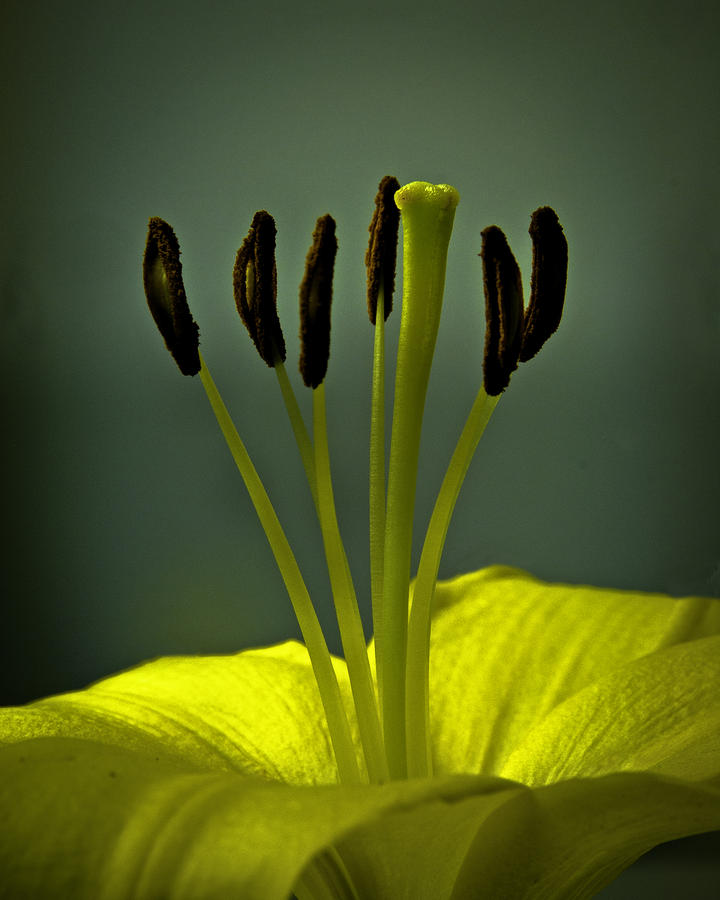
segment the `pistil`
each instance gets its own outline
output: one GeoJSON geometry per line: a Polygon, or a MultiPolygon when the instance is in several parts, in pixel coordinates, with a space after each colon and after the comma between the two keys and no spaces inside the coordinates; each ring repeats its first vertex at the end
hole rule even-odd
{"type": "Polygon", "coordinates": [[[383,729],[391,776],[399,779],[407,775],[405,714],[405,682],[408,609],[412,538],[418,458],[425,398],[442,306],[447,251],[459,195],[451,186],[412,182],[394,195],[403,220],[403,301],[397,359],[387,497],[384,557],[383,595],[380,619],[375,622],[376,654],[382,687],[383,729]]]}

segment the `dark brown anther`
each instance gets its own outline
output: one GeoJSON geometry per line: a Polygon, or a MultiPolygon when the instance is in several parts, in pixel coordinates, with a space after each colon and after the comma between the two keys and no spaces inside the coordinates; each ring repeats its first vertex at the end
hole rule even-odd
{"type": "Polygon", "coordinates": [[[495,397],[507,387],[512,373],[517,367],[522,333],[523,309],[523,294],[520,270],[503,232],[495,225],[482,230],[482,249],[483,277],[486,311],[486,329],[483,366],[485,391],[495,397]]]}
{"type": "Polygon", "coordinates": [[[275,243],[276,229],[273,217],[265,209],[255,213],[248,234],[237,253],[233,273],[233,290],[237,309],[261,357],[269,367],[274,367],[278,361],[285,361],[285,343],[277,313],[277,276],[275,258],[275,243]]]}
{"type": "Polygon", "coordinates": [[[367,292],[368,312],[371,323],[375,325],[379,290],[383,288],[383,298],[384,320],[391,313],[394,287],[400,212],[394,201],[394,193],[401,188],[399,182],[394,176],[385,176],[380,182],[375,201],[375,208],[369,229],[370,238],[365,260],[367,271],[367,292]]]}
{"type": "Polygon", "coordinates": [[[317,220],[313,236],[313,242],[307,256],[304,276],[300,288],[300,336],[301,344],[300,371],[305,385],[314,389],[321,384],[325,376],[329,359],[330,321],[334,264],[337,248],[337,242],[335,233],[336,223],[330,215],[325,215],[317,220]]]}
{"type": "Polygon", "coordinates": [[[532,215],[529,231],[533,245],[533,255],[530,299],[524,323],[520,360],[524,362],[534,357],[548,338],[557,330],[562,314],[566,287],[568,260],[568,244],[555,211],[548,206],[537,209],[532,215]]]}
{"type": "Polygon", "coordinates": [[[189,309],[183,283],[179,244],[171,226],[160,217],[152,217],[149,221],[148,234],[143,262],[143,275],[144,289],[150,311],[167,347],[184,375],[195,375],[200,371],[199,342],[199,330],[189,309]]]}

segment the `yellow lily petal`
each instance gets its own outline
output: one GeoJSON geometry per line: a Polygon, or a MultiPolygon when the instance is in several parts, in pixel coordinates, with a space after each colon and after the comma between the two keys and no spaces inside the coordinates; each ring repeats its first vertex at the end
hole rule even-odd
{"type": "MultiPolygon", "coordinates": [[[[720,673],[720,640],[715,603],[547,585],[511,570],[492,569],[439,585],[433,640],[433,695],[435,754],[446,770],[467,771],[490,754],[504,776],[441,774],[434,778],[355,787],[338,785],[322,709],[305,649],[294,642],[226,657],[162,659],[106,680],[87,690],[1,712],[0,805],[6,820],[0,838],[0,869],[12,896],[48,896],[100,900],[213,897],[286,898],[296,882],[323,870],[329,844],[340,853],[340,880],[318,896],[354,897],[342,880],[343,866],[359,896],[380,900],[470,900],[474,898],[590,897],[651,846],[681,836],[720,828],[719,717],[714,689],[720,673]],[[502,743],[473,755],[468,735],[502,743]],[[453,754],[447,744],[453,733],[466,742],[453,754]],[[603,651],[592,645],[587,630],[596,634],[603,651]]],[[[334,662],[349,706],[347,675],[342,661],[334,662]]]]}
{"type": "Polygon", "coordinates": [[[431,718],[433,750],[437,772],[476,772],[504,775],[506,762],[536,726],[564,701],[631,661],[679,643],[720,633],[720,601],[704,598],[675,599],[667,596],[544,583],[522,572],[504,567],[494,567],[438,584],[436,592],[437,609],[431,639],[431,718]]]}
{"type": "Polygon", "coordinates": [[[580,776],[595,776],[624,771],[661,771],[690,781],[720,776],[720,703],[717,696],[720,683],[720,636],[683,643],[641,658],[606,675],[563,702],[530,732],[503,765],[503,775],[530,784],[543,784],[580,776]]]}
{"type": "MultiPolygon", "coordinates": [[[[328,784],[337,781],[337,771],[321,702],[305,646],[289,641],[274,647],[246,651],[232,656],[162,658],[104,680],[86,690],[48,698],[24,707],[0,710],[0,741],[15,741],[42,736],[84,738],[210,769],[230,769],[292,784],[328,784]]],[[[351,706],[346,668],[343,660],[333,660],[348,710],[351,706]]]]}
{"type": "Polygon", "coordinates": [[[4,818],[0,836],[0,867],[4,896],[80,900],[191,900],[236,897],[246,900],[286,900],[300,874],[316,854],[365,823],[371,829],[386,810],[422,808],[426,803],[453,806],[466,797],[489,797],[492,806],[496,792],[506,792],[506,784],[495,779],[453,777],[373,786],[291,786],[225,771],[210,772],[155,760],[152,756],[88,741],[47,738],[22,742],[0,748],[0,805],[4,818]]]}
{"type": "Polygon", "coordinates": [[[388,810],[370,826],[362,826],[337,846],[360,897],[376,900],[531,900],[591,897],[645,851],[664,840],[720,827],[720,787],[705,783],[687,784],[647,774],[623,774],[603,778],[568,781],[533,790],[507,782],[504,790],[484,796],[469,796],[450,804],[436,798],[410,810],[388,810]]]}
{"type": "Polygon", "coordinates": [[[137,900],[241,897],[245,900],[285,900],[297,879],[331,843],[337,848],[359,896],[381,900],[472,900],[476,898],[589,898],[649,846],[675,837],[720,827],[720,788],[707,783],[688,784],[648,774],[624,774],[563,782],[534,790],[499,779],[461,776],[396,782],[381,786],[289,786],[227,771],[208,772],[88,741],[48,738],[0,747],[0,808],[7,811],[0,837],[0,866],[6,896],[82,900],[137,900]]]}
{"type": "Polygon", "coordinates": [[[592,897],[647,850],[667,840],[720,828],[720,785],[706,782],[687,783],[647,773],[623,773],[599,778],[564,781],[515,795],[485,821],[468,853],[463,870],[459,874],[450,900],[481,900],[500,897],[521,900],[579,900],[592,897]]]}

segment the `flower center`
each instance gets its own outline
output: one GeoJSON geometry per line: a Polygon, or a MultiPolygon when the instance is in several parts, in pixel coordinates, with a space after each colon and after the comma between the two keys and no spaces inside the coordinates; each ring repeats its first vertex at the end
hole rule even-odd
{"type": "Polygon", "coordinates": [[[520,272],[503,233],[495,225],[482,232],[482,255],[486,314],[484,377],[444,477],[426,533],[409,609],[413,524],[420,441],[426,393],[443,302],[447,253],[459,196],[452,186],[414,182],[401,188],[397,180],[387,175],[379,184],[366,257],[369,317],[375,328],[370,435],[369,493],[371,586],[377,680],[373,680],[357,598],[336,515],[329,454],[324,383],[328,364],[333,270],[337,245],[334,220],[327,214],[318,220],[300,288],[301,349],[300,369],[304,383],[313,391],[311,437],[284,366],[285,344],[276,309],[275,222],[265,210],[257,212],[235,261],[233,284],[237,309],[262,359],[274,369],[301,456],[319,520],[362,750],[358,757],[331,656],[301,572],[266,491],[198,349],[198,329],[190,314],[183,285],[178,243],[172,228],[160,218],[151,218],[143,266],[145,291],[152,316],[183,374],[199,374],[207,396],[267,536],[296,615],[316,678],[341,781],[347,783],[425,776],[432,773],[429,719],[429,659],[431,606],[446,534],[459,491],[482,433],[519,360],[529,360],[558,326],[563,304],[567,266],[567,244],[555,212],[544,206],[532,216],[533,268],[529,307],[524,311],[520,272]],[[385,321],[392,307],[399,216],[403,221],[403,286],[387,485],[385,479],[385,321]]]}

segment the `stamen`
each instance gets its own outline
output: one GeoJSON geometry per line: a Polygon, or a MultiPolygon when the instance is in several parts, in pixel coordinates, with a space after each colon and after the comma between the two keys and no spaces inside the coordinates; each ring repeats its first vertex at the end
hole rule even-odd
{"type": "Polygon", "coordinates": [[[277,277],[275,259],[275,243],[276,229],[273,217],[266,210],[260,210],[254,215],[249,232],[238,251],[233,271],[233,289],[237,309],[261,357],[269,367],[274,367],[279,360],[284,362],[286,354],[284,339],[277,314],[277,277]]]}
{"type": "Polygon", "coordinates": [[[482,245],[483,281],[486,310],[486,329],[483,368],[485,389],[488,395],[497,396],[507,387],[512,373],[517,367],[522,337],[523,305],[522,281],[519,268],[503,232],[496,226],[490,226],[482,231],[482,245]]]}
{"type": "Polygon", "coordinates": [[[382,782],[388,779],[379,715],[366,648],[366,642],[349,565],[339,529],[334,499],[328,446],[324,378],[328,367],[333,268],[337,247],[334,219],[328,214],[317,220],[312,245],[307,255],[305,272],[300,288],[300,328],[301,348],[300,371],[306,386],[313,388],[313,440],[318,512],[341,640],[348,669],[362,747],[369,777],[372,782],[382,782]]]}
{"type": "Polygon", "coordinates": [[[336,222],[329,214],[317,219],[313,237],[313,242],[307,256],[304,276],[300,286],[300,328],[301,354],[299,366],[304,383],[309,387],[316,388],[321,384],[326,374],[329,356],[330,334],[330,317],[334,263],[337,250],[335,231],[336,222]]]}
{"type": "Polygon", "coordinates": [[[149,227],[143,262],[143,283],[149,309],[167,347],[183,374],[192,376],[198,373],[201,367],[199,353],[199,330],[189,309],[183,283],[179,244],[171,226],[158,216],[149,219],[149,227]]]}
{"type": "MultiPolygon", "coordinates": [[[[385,176],[380,182],[375,201],[375,208],[369,228],[370,238],[365,257],[367,272],[367,294],[369,318],[375,328],[374,337],[369,465],[369,547],[373,622],[380,621],[382,614],[383,596],[386,492],[385,475],[385,423],[384,419],[385,395],[385,346],[384,323],[391,310],[394,287],[400,213],[394,198],[395,192],[401,188],[398,180],[392,176],[385,176]]],[[[378,696],[382,698],[382,667],[377,665],[378,696]]]]}
{"type": "Polygon", "coordinates": [[[533,244],[533,255],[530,302],[525,315],[520,361],[525,362],[534,357],[549,337],[557,330],[562,316],[566,286],[568,261],[568,246],[562,227],[554,210],[548,206],[537,209],[532,215],[529,230],[533,244]]]}
{"type": "Polygon", "coordinates": [[[392,309],[392,299],[394,288],[400,212],[394,201],[395,192],[400,189],[400,183],[395,177],[386,175],[380,182],[375,201],[375,209],[369,228],[370,238],[365,260],[367,271],[367,294],[369,318],[372,324],[376,325],[376,315],[379,292],[382,288],[384,299],[384,316],[386,320],[392,309]]]}

